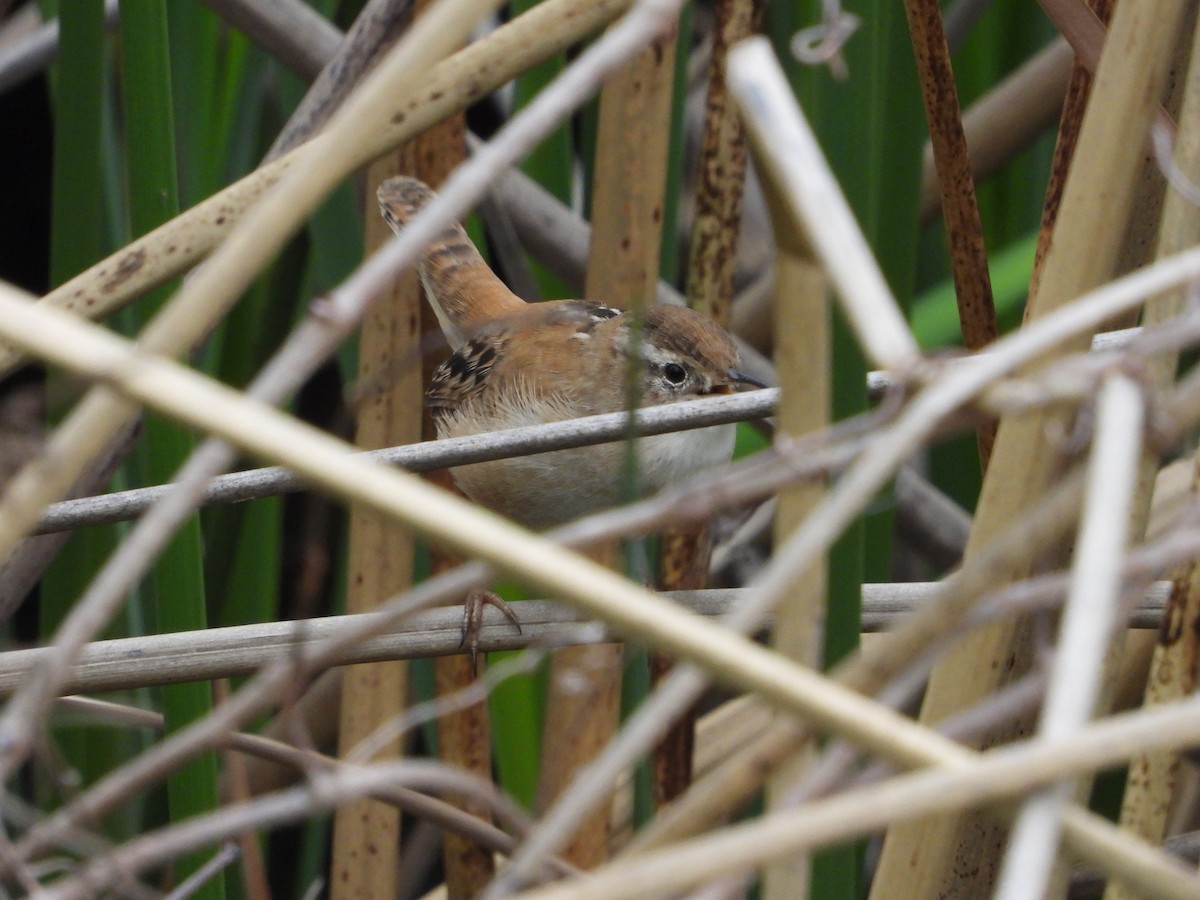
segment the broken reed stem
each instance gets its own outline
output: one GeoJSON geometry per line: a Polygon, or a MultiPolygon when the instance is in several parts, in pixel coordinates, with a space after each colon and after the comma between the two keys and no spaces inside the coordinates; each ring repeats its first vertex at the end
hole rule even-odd
{"type": "MultiPolygon", "coordinates": [[[[423,388],[420,367],[402,364],[421,354],[421,296],[415,272],[402,275],[366,314],[360,331],[357,382],[382,385],[362,399],[355,411],[354,443],[366,450],[421,441],[423,388]]],[[[334,817],[330,859],[331,895],[335,898],[395,896],[400,890],[401,819],[395,807],[366,798],[339,808],[334,817]]],[[[413,534],[366,509],[353,507],[350,512],[346,582],[346,612],[364,614],[412,585],[416,549],[413,534]]],[[[342,676],[337,746],[342,759],[367,736],[406,707],[409,693],[408,666],[397,660],[350,667],[342,676]]],[[[391,233],[372,199],[381,182],[403,171],[408,143],[373,161],[368,167],[363,214],[364,253],[368,257],[391,238],[391,233]]],[[[379,749],[383,758],[402,758],[405,750],[398,736],[379,749]]],[[[352,31],[360,31],[382,4],[377,0],[361,13],[352,31]]],[[[282,135],[270,152],[286,149],[286,136],[282,135]]],[[[387,37],[377,53],[387,52],[387,37]]],[[[404,4],[409,15],[415,14],[410,4],[404,4]]]]}
{"type": "Polygon", "coordinates": [[[905,372],[920,359],[919,349],[807,121],[803,117],[767,39],[758,37],[743,41],[730,51],[729,74],[730,87],[755,148],[757,162],[774,170],[772,177],[785,187],[793,221],[803,228],[837,292],[838,299],[865,353],[874,364],[886,370],[905,372]]]}

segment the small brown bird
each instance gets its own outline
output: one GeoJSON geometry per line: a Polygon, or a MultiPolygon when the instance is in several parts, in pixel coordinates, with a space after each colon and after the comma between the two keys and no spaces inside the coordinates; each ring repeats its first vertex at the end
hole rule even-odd
{"type": "MultiPolygon", "coordinates": [[[[453,353],[435,372],[425,400],[433,409],[439,439],[619,411],[627,407],[626,388],[634,325],[631,315],[585,299],[527,303],[511,292],[489,268],[461,226],[452,224],[428,247],[417,269],[425,291],[453,353]]],[[[455,482],[467,497],[532,529],[542,530],[617,504],[622,498],[623,445],[611,443],[468,465],[454,469],[455,482]]],[[[709,319],[684,307],[658,306],[646,311],[641,326],[641,404],[647,406],[734,392],[738,383],[765,386],[738,370],[738,351],[726,331],[709,319]]],[[[734,444],[733,425],[639,438],[636,443],[640,490],[647,495],[701,470],[729,462],[734,444]]],[[[402,176],[387,180],[377,192],[383,216],[396,233],[434,197],[431,189],[416,179],[402,176]]],[[[483,602],[497,606],[517,625],[516,616],[495,595],[483,594],[469,599],[464,619],[464,640],[474,660],[483,602]]]]}
{"type": "MultiPolygon", "coordinates": [[[[512,293],[488,267],[460,225],[447,226],[419,264],[421,282],[454,354],[436,371],[426,395],[441,439],[624,410],[633,317],[598,303],[577,299],[528,304],[512,293]]],[[[456,481],[467,497],[532,529],[542,530],[619,503],[624,449],[620,444],[605,444],[464,466],[455,470],[456,481]]],[[[726,331],[709,319],[684,307],[658,306],[646,311],[641,327],[642,405],[648,406],[733,392],[738,384],[764,385],[738,370],[738,351],[726,331]]],[[[727,462],[733,449],[734,426],[721,426],[638,439],[639,488],[648,495],[697,471],[727,462]]],[[[397,233],[434,196],[419,180],[401,176],[386,181],[377,192],[384,218],[397,233]]]]}

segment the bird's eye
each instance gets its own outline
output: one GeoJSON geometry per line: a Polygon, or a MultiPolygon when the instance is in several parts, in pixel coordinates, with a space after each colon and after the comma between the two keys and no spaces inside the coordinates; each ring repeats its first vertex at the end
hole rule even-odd
{"type": "Polygon", "coordinates": [[[673,385],[677,386],[683,384],[686,379],[686,371],[682,366],[676,363],[669,363],[663,366],[663,374],[667,381],[673,385]]]}

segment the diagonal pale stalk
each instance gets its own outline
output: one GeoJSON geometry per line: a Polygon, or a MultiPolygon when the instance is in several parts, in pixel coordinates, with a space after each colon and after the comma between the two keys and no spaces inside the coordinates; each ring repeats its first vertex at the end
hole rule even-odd
{"type": "MultiPolygon", "coordinates": [[[[640,314],[654,302],[662,229],[677,18],[673,12],[653,41],[607,81],[601,94],[591,201],[592,229],[585,297],[640,314]]],[[[557,649],[550,659],[536,807],[547,809],[610,739],[619,725],[623,648],[617,644],[557,649]],[[588,685],[582,690],[573,685],[583,675],[588,685]]],[[[593,867],[608,859],[610,810],[603,804],[581,823],[563,852],[566,859],[582,867],[593,867]]],[[[597,558],[615,565],[621,556],[615,546],[599,548],[597,558]]],[[[640,396],[633,380],[625,396],[640,396]]],[[[641,377],[630,370],[630,379],[641,377]]]]}
{"type": "MultiPolygon", "coordinates": [[[[1110,376],[1100,389],[1094,442],[1088,468],[1087,492],[1078,542],[1071,568],[1071,588],[1065,607],[1035,741],[1047,743],[1069,737],[1085,728],[1102,694],[1106,654],[1113,629],[1118,625],[1123,559],[1128,543],[1132,506],[1135,501],[1146,404],[1139,386],[1123,374],[1110,376]]],[[[1011,900],[1044,895],[1049,884],[1059,841],[1061,813],[1069,804],[1075,786],[1065,781],[1026,799],[1017,815],[995,895],[998,900],[1011,900]]]]}
{"type": "MultiPolygon", "coordinates": [[[[1074,297],[1110,279],[1132,205],[1134,177],[1141,165],[1142,143],[1129,135],[1145,136],[1154,117],[1171,53],[1186,6],[1173,0],[1119,5],[1100,62],[1054,232],[1054,240],[1029,306],[1030,319],[1045,317],[1074,297]]],[[[986,893],[996,870],[999,839],[993,827],[974,819],[938,818],[890,831],[875,882],[874,897],[919,898],[943,892],[972,896],[986,893]]],[[[1046,441],[1047,429],[1066,425],[1062,415],[1039,414],[1002,422],[992,460],[989,465],[967,556],[979,553],[1002,529],[1038,502],[1060,472],[1064,461],[1046,441]]],[[[983,697],[1028,665],[1029,631],[1026,623],[990,626],[969,637],[944,658],[932,675],[922,711],[922,721],[937,721],[983,697]]],[[[1027,567],[1004,573],[1004,581],[1024,576],[1027,567]]],[[[1063,344],[1063,349],[1078,348],[1080,339],[1063,344]]]]}
{"type": "Polygon", "coordinates": [[[731,67],[730,82],[753,140],[770,158],[787,190],[789,212],[794,221],[802,223],[815,254],[825,269],[865,355],[879,368],[903,373],[917,362],[921,354],[902,313],[809,126],[804,121],[777,131],[764,119],[767,109],[774,113],[796,106],[789,87],[763,74],[778,67],[765,38],[755,38],[740,43],[735,51],[744,61],[738,69],[731,67]]]}
{"type": "MultiPolygon", "coordinates": [[[[1150,705],[1190,694],[1196,687],[1196,664],[1200,654],[1197,632],[1190,624],[1200,616],[1200,592],[1195,564],[1176,574],[1168,615],[1156,647],[1147,679],[1145,702],[1150,705]]],[[[1120,817],[1122,826],[1156,844],[1164,839],[1169,813],[1176,797],[1181,760],[1177,753],[1161,753],[1140,756],[1132,762],[1120,817]]],[[[1174,160],[1179,171],[1195,181],[1200,171],[1200,38],[1200,22],[1193,31],[1191,62],[1184,83],[1174,160]]],[[[1155,256],[1160,258],[1200,240],[1200,211],[1173,189],[1167,191],[1155,256]]],[[[1172,292],[1147,305],[1146,323],[1160,322],[1184,308],[1186,296],[1182,290],[1172,292]]],[[[1110,885],[1105,894],[1106,900],[1133,900],[1133,894],[1123,887],[1110,885]]]]}
{"type": "MultiPolygon", "coordinates": [[[[51,305],[78,302],[85,308],[119,292],[124,300],[133,295],[133,281],[141,291],[174,274],[212,247],[235,217],[244,215],[246,205],[283,175],[317,169],[326,184],[336,166],[325,167],[326,154],[340,154],[345,172],[466,105],[486,86],[502,83],[520,65],[557,50],[618,14],[625,4],[616,0],[580,4],[579,0],[549,0],[531,13],[431,70],[428,77],[399,100],[405,110],[389,114],[396,101],[379,101],[375,107],[341,112],[377,124],[359,138],[350,138],[332,125],[321,136],[266,170],[239,183],[244,193],[222,194],[146,237],[46,298],[51,305]],[[177,224],[185,219],[212,224],[204,234],[194,234],[177,224]],[[379,120],[392,121],[392,128],[379,128],[379,120]]],[[[49,499],[62,494],[79,464],[107,442],[115,425],[133,415],[130,409],[122,406],[116,416],[112,399],[94,393],[52,440],[57,463],[52,473],[32,470],[16,480],[0,503],[0,557],[6,556],[28,527],[28,521],[49,499]]],[[[234,291],[251,276],[250,270],[214,265],[206,268],[209,277],[188,281],[184,306],[174,301],[143,337],[150,345],[176,354],[185,352],[218,322],[227,302],[209,281],[215,278],[234,291]],[[198,286],[215,289],[212,294],[198,292],[198,286]]],[[[267,216],[278,241],[287,235],[284,220],[294,221],[302,203],[290,193],[276,196],[287,214],[281,220],[261,208],[254,217],[267,216]]],[[[238,241],[259,257],[269,244],[258,221],[238,241]]],[[[431,44],[422,48],[422,55],[436,50],[431,44]]]]}
{"type": "MultiPolygon", "coordinates": [[[[908,764],[935,761],[947,748],[904,719],[722,630],[698,622],[616,576],[404,476],[351,456],[350,447],[167,361],[134,351],[128,342],[64,314],[28,304],[0,290],[0,335],[32,353],[112,385],[135,399],[234,442],[250,453],[282,460],[325,489],[405,519],[418,530],[467,552],[477,551],[500,568],[614,623],[619,630],[644,636],[651,644],[703,665],[718,678],[764,694],[771,702],[802,714],[816,727],[836,730],[869,749],[908,764]]],[[[954,377],[954,391],[970,396],[1027,356],[1013,355],[1016,344],[1025,355],[1052,346],[1075,329],[1087,328],[1135,302],[1147,290],[1161,289],[1196,270],[1197,254],[1184,255],[1096,293],[1089,304],[1061,309],[1039,327],[1008,341],[980,361],[980,371],[954,377]]],[[[158,766],[179,758],[196,739],[211,740],[211,734],[260,708],[264,691],[277,690],[291,679],[291,666],[265,672],[258,693],[235,697],[207,721],[194,724],[152,754],[158,766]]],[[[1107,871],[1119,870],[1136,879],[1143,863],[1114,851],[1097,836],[1095,821],[1075,811],[1064,820],[1075,850],[1107,871]]],[[[115,798],[123,780],[115,778],[102,790],[90,791],[115,798]]],[[[874,447],[874,456],[894,454],[889,440],[874,447]]]]}
{"type": "MultiPolygon", "coordinates": [[[[801,813],[794,812],[743,825],[668,850],[651,859],[606,867],[604,872],[521,894],[526,900],[610,900],[669,895],[784,854],[872,831],[899,817],[910,817],[1009,797],[1048,782],[1119,763],[1140,747],[1174,747],[1196,742],[1200,733],[1195,699],[1163,708],[1126,714],[1095,725],[1079,737],[1055,746],[1024,746],[986,755],[976,764],[954,772],[934,771],[905,775],[813,804],[801,813]]],[[[420,781],[430,787],[447,783],[426,766],[410,762],[357,769],[346,767],[313,775],[313,785],[288,791],[148,835],[91,864],[80,877],[56,883],[45,896],[57,899],[89,897],[121,875],[163,864],[187,849],[214,843],[240,831],[267,828],[309,816],[368,793],[407,783],[406,773],[428,773],[420,781]]],[[[1179,860],[1170,860],[1170,866],[1142,881],[1152,896],[1179,900],[1197,900],[1200,886],[1179,860]]],[[[1105,838],[1118,853],[1128,840],[1110,826],[1105,838]]],[[[1157,851],[1147,847],[1148,855],[1139,861],[1148,864],[1157,851]]]]}
{"type": "MultiPolygon", "coordinates": [[[[524,900],[631,900],[647,896],[673,896],[775,859],[874,832],[894,822],[909,821],[942,812],[1003,800],[1061,779],[1078,777],[1118,764],[1141,749],[1178,748],[1194,743],[1200,736],[1200,702],[1193,698],[1162,707],[1114,716],[1093,725],[1080,734],[1051,744],[1036,742],[992,750],[961,767],[927,770],[903,775],[807,804],[803,809],[778,813],[673,845],[651,855],[615,862],[597,872],[517,895],[524,900]]],[[[1172,859],[1151,877],[1147,868],[1129,876],[1142,896],[1188,900],[1200,899],[1200,883],[1178,859],[1172,859]]],[[[1115,854],[1129,853],[1141,863],[1148,863],[1157,849],[1137,843],[1108,823],[1097,819],[1095,835],[1115,854]]]]}

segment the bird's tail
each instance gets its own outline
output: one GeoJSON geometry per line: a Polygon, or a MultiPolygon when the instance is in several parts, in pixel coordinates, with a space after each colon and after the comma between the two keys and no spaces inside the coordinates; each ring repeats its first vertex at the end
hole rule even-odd
{"type": "MultiPolygon", "coordinates": [[[[448,341],[455,350],[481,327],[490,321],[521,312],[527,305],[509,290],[488,266],[463,228],[456,221],[443,229],[426,249],[419,268],[422,283],[448,341]]],[[[384,182],[377,193],[382,215],[397,234],[436,196],[421,180],[406,176],[396,176],[384,182]]]]}

